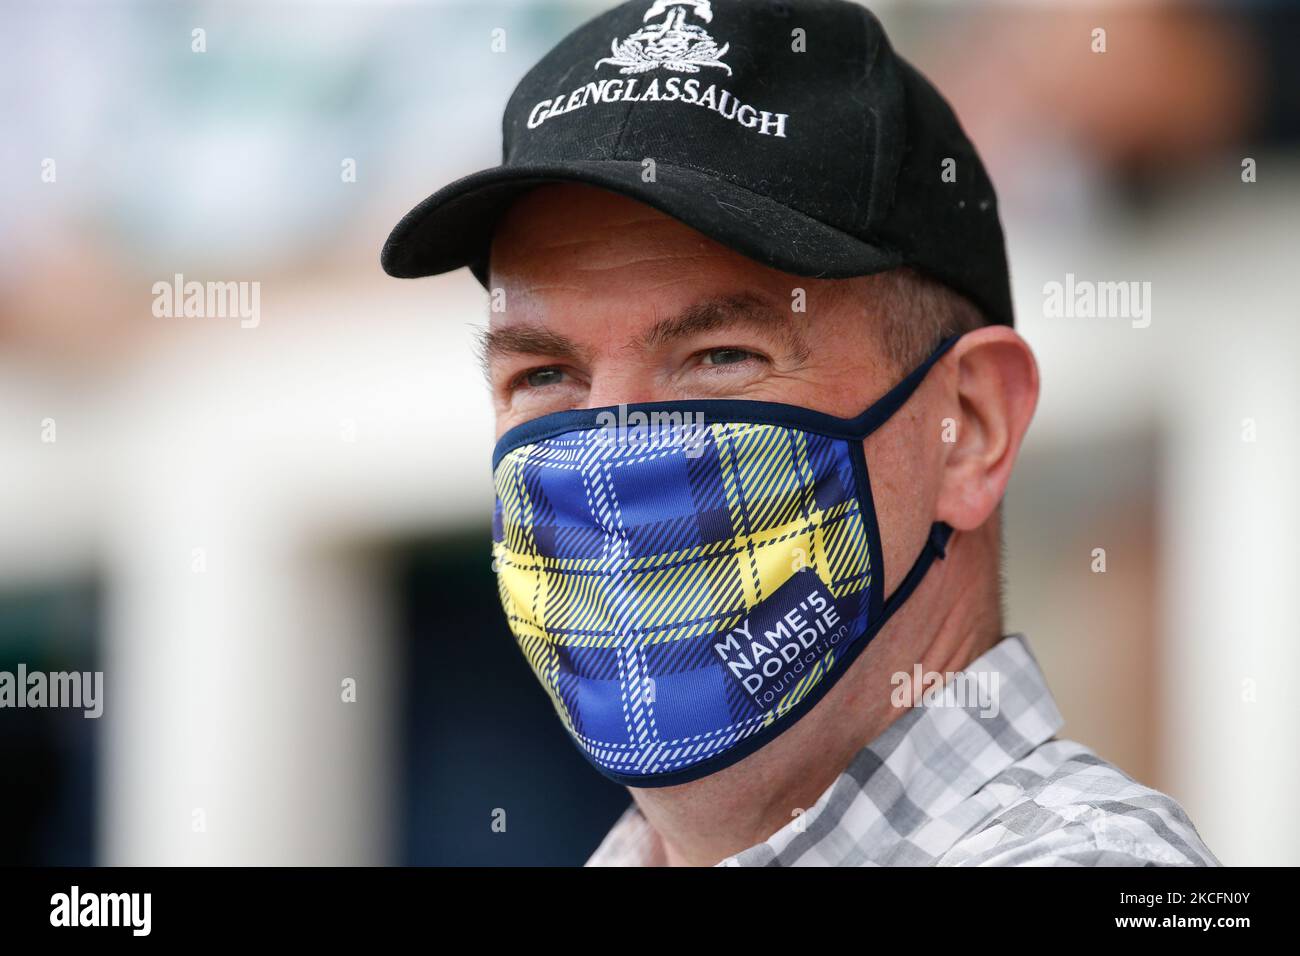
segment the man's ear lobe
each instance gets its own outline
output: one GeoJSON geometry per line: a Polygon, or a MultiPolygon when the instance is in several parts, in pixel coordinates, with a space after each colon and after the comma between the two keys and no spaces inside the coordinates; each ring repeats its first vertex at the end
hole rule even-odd
{"type": "Polygon", "coordinates": [[[946,360],[955,366],[954,391],[948,398],[953,428],[945,430],[944,464],[936,517],[959,530],[971,531],[983,525],[995,511],[1004,494],[1017,455],[1035,410],[1039,391],[1038,369],[1030,347],[1013,329],[1005,326],[984,327],[961,337],[946,360]]]}

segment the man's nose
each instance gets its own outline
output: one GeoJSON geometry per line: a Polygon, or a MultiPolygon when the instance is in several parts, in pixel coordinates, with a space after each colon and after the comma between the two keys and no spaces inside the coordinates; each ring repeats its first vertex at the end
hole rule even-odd
{"type": "Polygon", "coordinates": [[[663,387],[651,370],[642,366],[625,364],[620,367],[599,370],[593,373],[586,406],[592,408],[643,403],[668,400],[663,387]]]}

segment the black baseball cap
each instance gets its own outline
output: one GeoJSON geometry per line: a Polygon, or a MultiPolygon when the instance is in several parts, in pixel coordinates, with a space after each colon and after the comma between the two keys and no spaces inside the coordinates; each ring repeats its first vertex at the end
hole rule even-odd
{"type": "Polygon", "coordinates": [[[982,163],[947,102],[919,72],[894,52],[877,18],[862,5],[840,0],[630,0],[577,28],[528,72],[508,101],[503,120],[504,162],[445,186],[406,215],[389,236],[382,253],[383,269],[396,278],[424,277],[468,266],[486,287],[491,238],[502,215],[521,194],[544,182],[581,182],[628,195],[761,263],[803,277],[845,278],[909,266],[973,300],[991,322],[1013,325],[1007,261],[995,193],[982,163]]]}

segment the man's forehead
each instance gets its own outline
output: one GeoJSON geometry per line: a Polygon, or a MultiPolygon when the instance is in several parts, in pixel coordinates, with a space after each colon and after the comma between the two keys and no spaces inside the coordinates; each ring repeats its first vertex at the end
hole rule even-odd
{"type": "Polygon", "coordinates": [[[571,348],[585,348],[598,336],[616,339],[620,348],[660,345],[740,325],[788,346],[793,354],[807,355],[810,297],[834,311],[847,299],[859,299],[863,289],[856,280],[831,280],[797,277],[759,264],[644,203],[595,187],[572,182],[540,185],[517,201],[500,223],[493,246],[490,287],[504,293],[504,310],[493,312],[485,345],[488,357],[520,351],[558,353],[562,335],[571,348]]]}
{"type": "Polygon", "coordinates": [[[555,289],[566,288],[599,294],[601,282],[635,280],[646,285],[707,281],[712,277],[742,279],[748,284],[769,284],[782,274],[766,268],[649,205],[600,188],[574,183],[552,183],[537,187],[516,201],[498,224],[492,247],[491,270],[493,288],[512,285],[555,289]]]}

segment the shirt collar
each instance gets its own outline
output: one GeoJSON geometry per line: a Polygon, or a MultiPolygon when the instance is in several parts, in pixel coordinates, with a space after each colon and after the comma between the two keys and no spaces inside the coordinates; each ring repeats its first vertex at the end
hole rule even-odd
{"type": "MultiPolygon", "coordinates": [[[[941,692],[922,673],[919,686],[928,695],[915,702],[907,696],[918,675],[896,687],[902,706],[914,705],[861,752],[807,812],[765,840],[718,865],[762,865],[804,855],[816,843],[850,844],[855,862],[869,864],[885,857],[900,839],[899,827],[936,819],[1056,734],[1064,722],[1024,637],[1018,634],[1007,637],[971,663],[956,679],[947,675],[941,692]]],[[[659,857],[658,837],[634,804],[626,811],[588,861],[588,866],[652,866],[659,857]]],[[[836,856],[843,857],[851,851],[842,846],[836,856]]]]}

